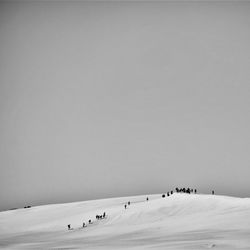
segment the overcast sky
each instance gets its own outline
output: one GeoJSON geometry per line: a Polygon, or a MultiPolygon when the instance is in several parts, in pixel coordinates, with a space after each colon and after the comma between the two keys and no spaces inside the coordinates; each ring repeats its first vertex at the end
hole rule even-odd
{"type": "Polygon", "coordinates": [[[0,210],[14,207],[119,196],[167,192],[176,186],[183,187],[189,186],[208,193],[213,189],[220,194],[250,197],[250,3],[244,2],[211,3],[201,2],[115,2],[36,2],[0,3],[0,210]]]}

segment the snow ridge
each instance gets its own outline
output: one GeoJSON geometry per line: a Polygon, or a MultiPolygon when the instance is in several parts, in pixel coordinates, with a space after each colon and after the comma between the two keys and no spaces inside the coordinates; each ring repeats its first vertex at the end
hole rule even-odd
{"type": "Polygon", "coordinates": [[[146,196],[123,197],[117,198],[42,206],[0,212],[0,249],[7,249],[132,249],[207,249],[211,248],[222,249],[250,249],[250,198],[238,198],[225,196],[175,193],[173,195],[163,198],[159,195],[149,195],[149,201],[146,201],[146,196]],[[96,220],[96,215],[106,212],[107,218],[100,220],[96,220]],[[125,210],[123,205],[130,201],[130,205],[125,210]],[[73,230],[67,230],[68,223],[72,226],[73,230]],[[82,223],[86,221],[87,227],[82,227],[82,223]],[[94,224],[88,224],[89,218],[94,224]]]}

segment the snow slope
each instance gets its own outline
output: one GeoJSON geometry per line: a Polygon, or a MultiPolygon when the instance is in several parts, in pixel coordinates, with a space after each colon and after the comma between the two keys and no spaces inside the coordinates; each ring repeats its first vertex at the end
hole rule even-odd
{"type": "Polygon", "coordinates": [[[146,201],[146,196],[125,197],[99,200],[62,204],[50,205],[0,212],[0,249],[103,249],[218,249],[250,249],[250,199],[212,195],[182,194],[178,193],[162,199],[160,194],[148,196],[150,201],[146,201]],[[107,213],[108,218],[101,220],[95,220],[96,214],[102,214],[107,213]],[[94,223],[82,229],[82,223],[91,219],[94,223]],[[125,211],[124,204],[130,200],[131,204],[125,211]],[[67,230],[68,223],[72,226],[74,230],[67,230]]]}

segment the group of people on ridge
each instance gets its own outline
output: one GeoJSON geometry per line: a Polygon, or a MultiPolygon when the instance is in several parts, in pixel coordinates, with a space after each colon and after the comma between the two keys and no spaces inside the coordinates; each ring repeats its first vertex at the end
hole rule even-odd
{"type": "MultiPolygon", "coordinates": [[[[197,189],[189,188],[190,187],[186,188],[180,188],[176,187],[175,189],[176,193],[185,193],[189,194],[194,193],[196,194],[197,193],[197,189]]],[[[169,192],[167,192],[167,196],[169,196],[173,194],[174,192],[173,190],[169,192]]],[[[214,190],[212,190],[212,195],[216,194],[215,193],[214,190]]],[[[163,199],[165,196],[165,194],[162,194],[163,199]]]]}
{"type": "Polygon", "coordinates": [[[195,193],[196,195],[197,191],[197,190],[192,188],[192,189],[188,187],[189,188],[177,188],[175,189],[177,193],[190,193],[188,194],[192,193],[195,193]]]}
{"type": "MultiPolygon", "coordinates": [[[[196,189],[186,188],[180,188],[176,187],[175,189],[176,193],[186,193],[190,194],[191,193],[195,193],[196,195],[197,191],[196,189]]],[[[172,190],[169,192],[167,192],[167,196],[169,196],[173,194],[175,192],[172,190]]],[[[162,194],[162,198],[165,198],[165,194],[162,194]]]]}

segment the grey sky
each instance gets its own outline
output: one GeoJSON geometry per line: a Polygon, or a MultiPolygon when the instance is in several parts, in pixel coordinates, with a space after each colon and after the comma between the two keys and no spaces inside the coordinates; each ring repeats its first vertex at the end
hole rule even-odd
{"type": "Polygon", "coordinates": [[[36,2],[0,3],[0,210],[20,206],[91,199],[95,198],[163,192],[175,186],[192,186],[206,193],[214,189],[219,193],[241,196],[250,196],[250,39],[250,2],[209,3],[203,2],[126,2],[70,2],[36,2]]]}

